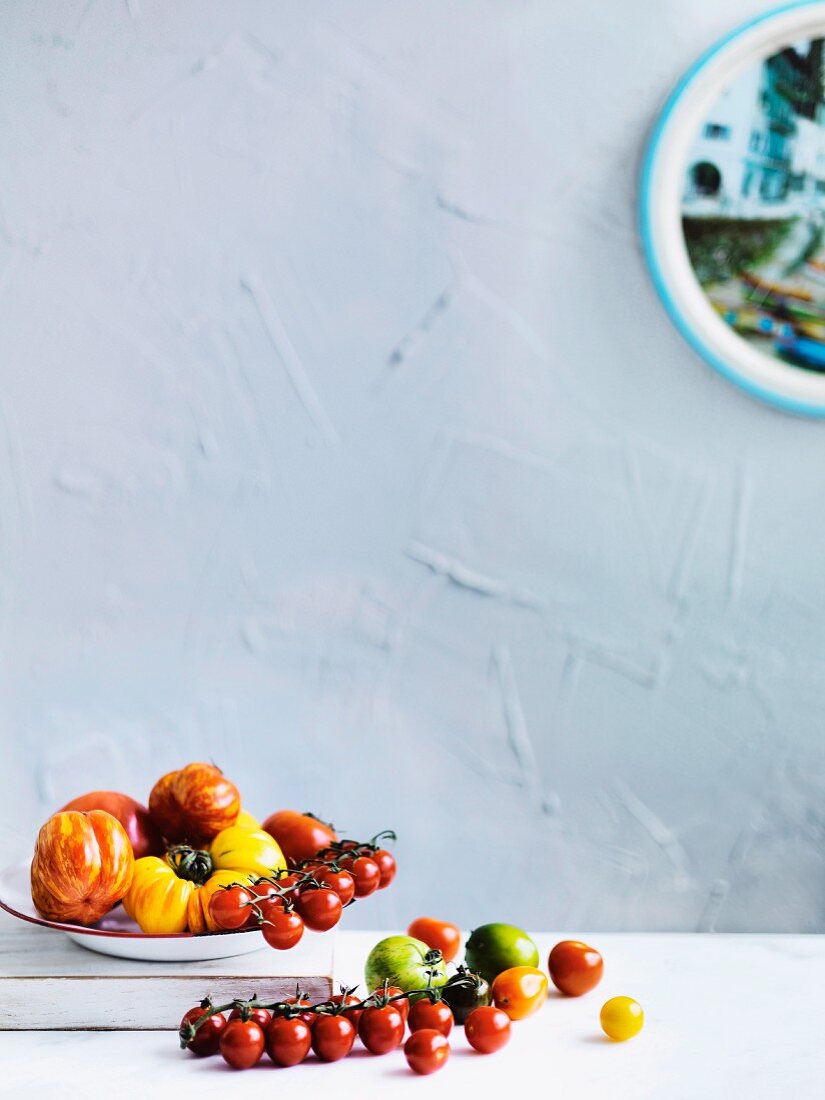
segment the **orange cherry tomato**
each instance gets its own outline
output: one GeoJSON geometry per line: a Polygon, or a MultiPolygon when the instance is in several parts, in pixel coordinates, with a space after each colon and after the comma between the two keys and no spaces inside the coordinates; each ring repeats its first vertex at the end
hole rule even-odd
{"type": "Polygon", "coordinates": [[[450,962],[458,955],[461,939],[461,934],[459,929],[456,925],[430,917],[420,917],[413,921],[407,929],[407,935],[420,940],[432,949],[437,949],[441,952],[445,962],[450,962]]]}
{"type": "Polygon", "coordinates": [[[124,897],[130,887],[134,871],[134,856],[126,831],[116,818],[103,810],[62,811],[55,814],[40,828],[30,871],[32,900],[39,913],[48,919],[88,925],[94,923],[124,897]]]}
{"type": "Polygon", "coordinates": [[[599,952],[581,941],[567,940],[556,944],[550,952],[548,966],[550,977],[556,987],[567,996],[580,996],[592,990],[600,981],[603,975],[603,959],[599,952]]]}
{"type": "Polygon", "coordinates": [[[511,1020],[520,1020],[535,1013],[546,1002],[548,990],[548,980],[542,971],[532,967],[518,966],[504,971],[496,977],[491,988],[495,1006],[505,1012],[511,1020]]]}
{"type": "Polygon", "coordinates": [[[166,774],[156,782],[150,793],[148,806],[151,818],[166,840],[172,842],[186,842],[194,846],[204,845],[224,829],[235,824],[241,807],[239,791],[213,764],[191,763],[183,768],[166,774]]]}

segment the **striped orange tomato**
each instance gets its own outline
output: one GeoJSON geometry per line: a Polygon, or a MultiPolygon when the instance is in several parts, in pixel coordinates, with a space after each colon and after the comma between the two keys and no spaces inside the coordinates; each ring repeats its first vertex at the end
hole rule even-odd
{"type": "Polygon", "coordinates": [[[184,842],[194,846],[204,846],[222,830],[235,824],[241,808],[239,791],[213,764],[191,763],[183,768],[166,774],[157,781],[150,794],[148,803],[150,816],[166,840],[172,843],[184,842]]]}
{"type": "Polygon", "coordinates": [[[47,919],[90,925],[107,913],[127,892],[132,880],[135,860],[129,839],[120,821],[103,810],[62,811],[55,814],[40,828],[31,867],[31,883],[32,899],[37,910],[47,919]]]}

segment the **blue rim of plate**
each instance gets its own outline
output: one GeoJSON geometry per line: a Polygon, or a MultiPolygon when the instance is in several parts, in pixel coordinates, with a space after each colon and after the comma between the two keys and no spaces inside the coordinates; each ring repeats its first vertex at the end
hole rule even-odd
{"type": "MultiPolygon", "coordinates": [[[[805,401],[780,393],[761,384],[717,353],[687,321],[674,296],[661,264],[653,223],[653,181],[663,138],[667,132],[673,115],[686,93],[716,57],[744,36],[786,15],[798,12],[801,16],[808,8],[825,7],[823,0],[794,0],[740,24],[706,50],[686,72],[670,94],[657,118],[649,137],[642,160],[639,183],[638,218],[643,249],[653,284],[672,322],[683,337],[703,359],[721,375],[751,395],[783,411],[819,418],[825,417],[825,392],[820,402],[805,401]]],[[[825,37],[825,19],[823,19],[823,37],[825,37]]]]}

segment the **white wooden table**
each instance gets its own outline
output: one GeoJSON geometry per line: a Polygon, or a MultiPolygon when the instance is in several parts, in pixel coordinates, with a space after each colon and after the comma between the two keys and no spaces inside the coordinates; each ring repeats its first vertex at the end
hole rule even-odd
{"type": "MultiPolygon", "coordinates": [[[[825,936],[741,935],[592,935],[585,937],[605,954],[605,978],[589,996],[574,1000],[553,996],[539,1014],[514,1026],[512,1042],[499,1054],[482,1058],[469,1049],[460,1030],[455,1035],[450,1063],[432,1078],[417,1078],[408,1071],[402,1052],[374,1058],[358,1046],[346,1061],[326,1066],[311,1060],[291,1070],[277,1070],[265,1057],[257,1068],[238,1075],[217,1058],[200,1060],[178,1049],[175,1034],[164,1032],[7,1032],[0,1034],[0,1097],[90,1096],[203,1098],[241,1095],[244,1086],[275,1093],[291,1086],[297,1095],[368,1099],[399,1095],[461,1098],[522,1096],[668,1100],[730,1100],[778,1097],[811,1100],[825,1095],[825,936]],[[644,1031],[627,1044],[612,1044],[601,1036],[597,1019],[602,1001],[615,994],[631,995],[641,1002],[647,1015],[644,1031]]],[[[336,971],[341,980],[358,981],[366,954],[380,933],[339,933],[336,971]]],[[[562,934],[537,936],[543,957],[562,934]]]]}

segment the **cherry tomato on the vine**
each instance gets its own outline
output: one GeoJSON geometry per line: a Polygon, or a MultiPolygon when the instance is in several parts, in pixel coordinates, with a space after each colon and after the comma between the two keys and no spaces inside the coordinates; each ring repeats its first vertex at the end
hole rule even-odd
{"type": "Polygon", "coordinates": [[[404,1048],[404,1052],[410,1068],[417,1074],[426,1075],[433,1073],[442,1068],[450,1055],[450,1047],[446,1038],[440,1031],[432,1029],[424,1029],[414,1032],[406,1042],[404,1048]]]}
{"type": "Polygon", "coordinates": [[[404,992],[399,987],[393,986],[388,986],[385,991],[382,986],[372,992],[384,994],[384,991],[389,998],[400,998],[392,1002],[401,1014],[406,1025],[410,1011],[410,1002],[408,998],[399,996],[404,992]]]}
{"type": "Polygon", "coordinates": [[[403,1016],[395,1005],[389,1004],[379,1007],[368,1007],[364,1011],[359,1024],[358,1033],[365,1047],[373,1054],[384,1054],[396,1049],[402,1043],[405,1027],[403,1016]]]}
{"type": "Polygon", "coordinates": [[[383,889],[389,886],[394,879],[397,871],[397,863],[392,853],[385,849],[379,849],[372,853],[370,858],[378,865],[380,874],[379,889],[383,889]]]}
{"type": "MultiPolygon", "coordinates": [[[[330,1000],[335,1006],[346,1005],[352,1005],[359,1004],[359,998],[350,993],[342,993],[333,996],[330,1000]]],[[[357,1031],[360,1020],[364,1010],[362,1009],[354,1009],[345,1008],[343,1013],[351,1022],[357,1031]]]]}
{"type": "MultiPolygon", "coordinates": [[[[309,1009],[311,1008],[311,1002],[303,994],[299,993],[297,995],[286,999],[285,1003],[287,1004],[309,1009]]],[[[308,1025],[312,1025],[316,1018],[316,1013],[312,1011],[299,1012],[299,1017],[308,1025]]]]}
{"type": "Polygon", "coordinates": [[[354,897],[355,889],[355,882],[350,872],[344,869],[337,871],[327,866],[325,869],[314,872],[314,876],[317,882],[334,890],[338,895],[343,906],[347,905],[354,897]]]}
{"type": "Polygon", "coordinates": [[[440,950],[445,962],[451,962],[457,954],[460,946],[461,938],[460,930],[456,925],[430,917],[420,917],[413,921],[407,929],[407,935],[420,940],[432,949],[440,950]]]}
{"type": "Polygon", "coordinates": [[[442,1000],[433,1002],[428,997],[423,997],[410,1007],[408,1025],[411,1032],[423,1030],[435,1030],[448,1037],[454,1025],[454,1017],[449,1005],[442,1000]]]}
{"type": "Polygon", "coordinates": [[[368,896],[378,889],[380,883],[381,873],[378,865],[371,857],[359,856],[348,865],[348,869],[354,880],[354,894],[356,898],[362,898],[368,896]]]}
{"type": "MultiPolygon", "coordinates": [[[[203,1022],[197,1030],[194,1037],[188,1041],[187,1049],[193,1054],[201,1057],[214,1055],[218,1052],[220,1037],[227,1024],[226,1017],[221,1013],[216,1013],[203,1022]]],[[[180,1029],[181,1036],[185,1037],[187,1025],[193,1024],[204,1015],[207,1009],[200,1006],[196,1006],[187,1011],[181,1020],[180,1029]]]]}
{"type": "Polygon", "coordinates": [[[339,922],[342,912],[342,902],[340,897],[333,889],[326,887],[321,888],[307,887],[302,890],[297,902],[297,908],[306,926],[314,931],[321,932],[327,931],[333,927],[339,922]]]}
{"type": "Polygon", "coordinates": [[[303,1061],[310,1049],[312,1036],[310,1027],[301,1016],[290,1018],[280,1016],[274,1018],[265,1031],[266,1050],[271,1060],[276,1064],[283,1067],[296,1065],[303,1061]]]}
{"type": "MultiPolygon", "coordinates": [[[[272,1014],[268,1009],[262,1007],[252,1008],[248,1018],[254,1021],[265,1031],[272,1019],[272,1014]]],[[[234,1008],[231,1012],[228,1018],[230,1021],[243,1018],[239,1008],[234,1008]]]]}
{"type": "Polygon", "coordinates": [[[265,1048],[264,1032],[254,1020],[244,1021],[237,1019],[228,1022],[221,1035],[219,1045],[220,1052],[224,1059],[232,1068],[239,1069],[250,1068],[258,1062],[265,1048]]]}
{"type": "Polygon", "coordinates": [[[250,912],[249,906],[252,899],[251,891],[240,885],[234,885],[227,888],[218,889],[209,899],[209,912],[216,925],[223,930],[236,930],[241,928],[247,923],[250,912]]]}
{"type": "Polygon", "coordinates": [[[485,1054],[496,1052],[506,1045],[510,1038],[511,1030],[510,1017],[503,1011],[492,1006],[482,1006],[477,1008],[470,1014],[465,1023],[465,1034],[468,1041],[473,1048],[480,1053],[485,1054]]]}
{"type": "Polygon", "coordinates": [[[269,911],[266,922],[262,926],[262,933],[267,943],[272,947],[278,950],[286,950],[296,945],[301,939],[304,929],[304,923],[302,917],[292,909],[278,908],[273,906],[269,911]]]}
{"type": "Polygon", "coordinates": [[[336,1061],[348,1055],[352,1048],[356,1033],[353,1023],[342,1014],[336,1015],[318,1015],[312,1026],[312,1049],[320,1060],[326,1062],[336,1061]]]}
{"type": "Polygon", "coordinates": [[[548,981],[543,972],[534,967],[516,966],[504,971],[496,977],[492,985],[493,1000],[496,1007],[505,1011],[511,1020],[520,1020],[538,1011],[547,1000],[548,981]]]}
{"type": "Polygon", "coordinates": [[[580,996],[592,990],[601,980],[603,973],[603,959],[599,952],[580,941],[567,940],[557,943],[549,953],[548,968],[551,979],[557,988],[567,996],[580,996]]]}

